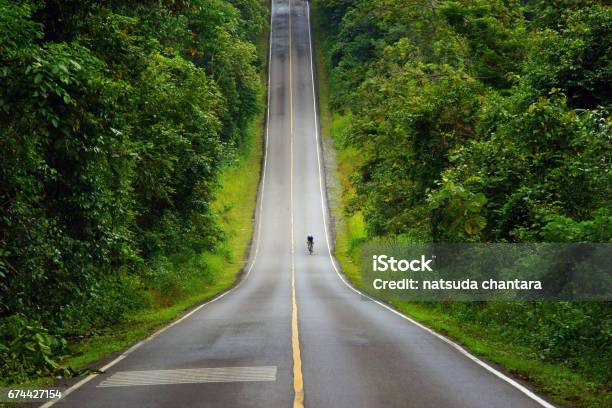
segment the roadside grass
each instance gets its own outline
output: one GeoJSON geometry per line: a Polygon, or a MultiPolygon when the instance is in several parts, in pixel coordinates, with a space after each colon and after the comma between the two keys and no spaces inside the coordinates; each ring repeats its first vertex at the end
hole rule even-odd
{"type": "Polygon", "coordinates": [[[329,93],[330,86],[326,69],[323,47],[322,30],[318,27],[316,18],[311,21],[313,32],[313,39],[315,46],[313,50],[316,63],[316,69],[318,85],[319,120],[322,136],[326,138],[331,138],[335,150],[336,166],[333,176],[338,180],[341,189],[340,204],[330,208],[331,214],[334,221],[334,230],[335,236],[334,255],[339,261],[343,267],[343,271],[354,284],[361,284],[361,275],[359,271],[358,263],[354,263],[350,255],[352,250],[357,248],[358,242],[366,237],[362,214],[358,212],[351,215],[346,214],[344,210],[344,204],[353,193],[353,189],[349,176],[357,166],[359,162],[359,152],[354,148],[343,145],[344,132],[348,126],[346,116],[330,110],[329,93]]]}
{"type": "MultiPolygon", "coordinates": [[[[129,316],[122,322],[99,331],[90,337],[80,340],[74,339],[69,342],[69,355],[60,360],[61,366],[81,371],[97,362],[125,349],[150,335],[179,317],[188,310],[230,288],[235,284],[240,272],[246,263],[246,256],[254,229],[254,217],[263,151],[265,111],[265,88],[261,96],[264,108],[249,124],[247,140],[236,155],[236,161],[224,169],[221,174],[215,200],[212,205],[220,226],[224,232],[226,238],[214,251],[193,255],[194,259],[188,259],[178,263],[186,268],[194,268],[203,267],[208,269],[204,280],[201,274],[186,273],[187,280],[181,283],[181,287],[166,293],[159,290],[151,290],[146,293],[150,306],[129,316]]],[[[261,74],[263,83],[267,85],[267,73],[268,31],[264,31],[257,40],[260,57],[264,63],[261,74]]],[[[48,376],[32,379],[17,386],[23,387],[48,386],[56,381],[55,377],[48,376]]]]}
{"type": "MultiPolygon", "coordinates": [[[[612,406],[612,393],[606,388],[592,382],[563,365],[542,362],[528,347],[510,343],[495,332],[495,328],[464,322],[438,309],[433,305],[397,301],[390,303],[393,307],[430,328],[456,341],[472,353],[501,368],[516,378],[529,382],[536,391],[548,396],[555,402],[564,406],[584,408],[602,408],[612,406]]],[[[325,46],[323,30],[317,25],[316,10],[313,10],[313,34],[318,84],[318,91],[322,137],[327,140],[331,139],[335,150],[336,167],[333,175],[341,186],[341,195],[332,200],[336,205],[330,209],[334,220],[334,237],[335,243],[334,254],[341,266],[343,272],[354,285],[359,288],[363,285],[360,269],[360,259],[359,244],[365,241],[367,237],[363,215],[360,211],[348,213],[344,210],[354,194],[350,179],[360,162],[360,154],[355,148],[344,145],[343,140],[348,124],[347,116],[332,111],[329,98],[330,83],[324,55],[325,46]]]]}

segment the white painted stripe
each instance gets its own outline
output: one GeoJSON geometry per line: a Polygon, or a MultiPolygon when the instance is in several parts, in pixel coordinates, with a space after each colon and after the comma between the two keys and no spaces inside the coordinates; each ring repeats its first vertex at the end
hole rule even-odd
{"type": "MultiPolygon", "coordinates": [[[[249,276],[256,262],[259,248],[261,233],[261,223],[263,204],[265,192],[265,185],[267,170],[268,146],[270,115],[269,107],[270,103],[270,76],[271,71],[270,66],[272,51],[272,30],[270,30],[269,37],[268,78],[266,123],[263,170],[262,177],[259,200],[259,205],[256,228],[255,250],[252,259],[252,261],[245,275],[237,285],[205,302],[180,318],[159,330],[143,340],[133,345],[116,358],[101,368],[100,371],[103,372],[108,370],[144,344],[152,340],[163,332],[186,319],[204,307],[224,297],[235,290],[243,284],[249,276]]],[[[63,399],[96,377],[99,373],[93,373],[82,379],[67,389],[63,394],[63,399]]],[[[40,408],[48,408],[54,405],[58,400],[51,400],[40,406],[40,408]]],[[[272,27],[272,20],[273,14],[271,11],[270,16],[270,27],[272,27]]]]}
{"type": "Polygon", "coordinates": [[[159,370],[133,371],[118,372],[101,382],[97,387],[103,388],[108,387],[117,387],[151,385],[163,385],[197,383],[241,382],[276,381],[277,371],[277,366],[263,366],[259,367],[234,367],[210,368],[159,370]]]}
{"type": "Polygon", "coordinates": [[[318,128],[318,119],[316,105],[316,94],[314,80],[314,66],[312,48],[310,17],[310,3],[307,4],[307,13],[309,32],[309,38],[313,100],[315,127],[315,135],[317,143],[317,154],[319,179],[321,198],[321,204],[326,242],[331,263],[337,275],[345,285],[358,294],[374,302],[378,305],[415,325],[448,344],[460,353],[482,367],[489,372],[511,385],[542,406],[548,408],[555,408],[555,406],[545,400],[515,380],[507,376],[470,353],[458,344],[444,336],[423,325],[385,304],[361,292],[348,282],[340,272],[332,253],[331,248],[327,223],[327,214],[325,206],[325,202],[323,186],[323,173],[321,165],[321,143],[318,128]]]}

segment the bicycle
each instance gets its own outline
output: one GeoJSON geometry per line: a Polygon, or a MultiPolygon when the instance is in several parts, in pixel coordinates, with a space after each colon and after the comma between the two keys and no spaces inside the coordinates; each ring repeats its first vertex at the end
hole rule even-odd
{"type": "Polygon", "coordinates": [[[307,239],[307,248],[310,256],[311,255],[313,254],[314,246],[314,240],[312,236],[308,236],[307,239]]]}

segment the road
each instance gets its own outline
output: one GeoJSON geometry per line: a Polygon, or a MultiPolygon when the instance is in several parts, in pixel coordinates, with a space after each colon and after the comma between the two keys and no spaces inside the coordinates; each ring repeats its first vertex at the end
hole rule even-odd
{"type": "Polygon", "coordinates": [[[237,287],[219,298],[198,308],[177,322],[127,351],[104,367],[104,374],[88,376],[71,389],[69,395],[54,406],[61,407],[244,407],[437,407],[528,407],[551,406],[530,391],[446,340],[350,288],[335,269],[327,241],[327,215],[314,93],[308,2],[301,0],[273,0],[266,147],[266,157],[259,195],[256,230],[248,273],[237,287]],[[309,233],[315,237],[315,254],[308,256],[304,239],[309,233]]]}

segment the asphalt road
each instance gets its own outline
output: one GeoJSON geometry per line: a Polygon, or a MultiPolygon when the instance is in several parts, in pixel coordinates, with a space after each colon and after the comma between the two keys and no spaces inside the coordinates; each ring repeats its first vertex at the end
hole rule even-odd
{"type": "Polygon", "coordinates": [[[456,346],[351,289],[335,270],[326,239],[326,205],[321,172],[322,167],[315,111],[308,4],[303,0],[273,0],[268,121],[265,169],[259,196],[258,220],[248,275],[237,287],[221,298],[203,306],[162,332],[131,349],[105,367],[104,374],[87,377],[56,407],[298,407],[386,407],[534,407],[548,404],[522,386],[460,350],[456,346]],[[315,236],[315,254],[307,255],[305,239],[308,234],[315,236]]]}

